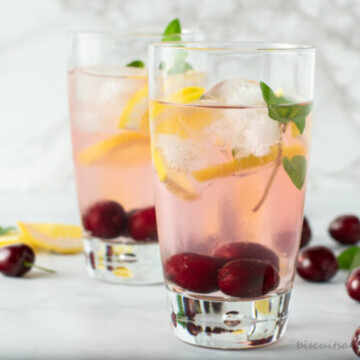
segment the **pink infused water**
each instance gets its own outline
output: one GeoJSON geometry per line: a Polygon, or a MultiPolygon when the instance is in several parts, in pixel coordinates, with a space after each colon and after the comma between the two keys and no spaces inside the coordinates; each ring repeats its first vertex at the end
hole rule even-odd
{"type": "Polygon", "coordinates": [[[307,116],[305,130],[301,135],[294,124],[289,123],[285,126],[269,118],[267,107],[218,107],[205,104],[200,101],[198,105],[179,105],[152,101],[151,106],[155,115],[151,119],[153,156],[158,227],[162,261],[167,287],[175,293],[219,301],[233,298],[246,300],[285,293],[291,289],[294,276],[294,266],[298,253],[303,215],[305,184],[300,190],[295,186],[282,165],[283,158],[292,159],[297,156],[308,158],[309,140],[311,128],[311,115],[307,116]]]}
{"type": "Polygon", "coordinates": [[[89,274],[95,278],[112,283],[131,284],[150,284],[162,282],[162,277],[157,236],[148,124],[148,86],[147,71],[143,69],[122,67],[97,67],[95,68],[76,68],[69,73],[69,84],[72,138],[78,200],[84,232],[84,246],[89,274]]]}
{"type": "Polygon", "coordinates": [[[149,135],[132,128],[131,119],[125,128],[119,127],[120,116],[134,94],[147,84],[147,75],[140,69],[119,68],[117,69],[76,69],[69,73],[71,124],[78,199],[81,213],[84,214],[88,208],[100,201],[110,200],[118,202],[126,211],[148,207],[154,205],[153,187],[151,167],[149,135]]]}

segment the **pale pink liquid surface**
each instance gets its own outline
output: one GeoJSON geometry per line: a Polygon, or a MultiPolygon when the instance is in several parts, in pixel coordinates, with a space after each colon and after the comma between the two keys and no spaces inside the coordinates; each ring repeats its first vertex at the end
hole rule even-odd
{"type": "MultiPolygon", "coordinates": [[[[280,265],[280,284],[274,292],[279,293],[285,292],[291,288],[294,276],[302,226],[305,186],[300,191],[295,187],[282,167],[279,169],[265,201],[258,211],[253,211],[263,194],[274,167],[274,161],[251,170],[240,171],[226,177],[220,177],[204,182],[192,181],[200,198],[193,200],[187,200],[170,191],[159,178],[155,170],[155,186],[159,239],[163,264],[172,255],[185,252],[190,252],[212,256],[216,250],[223,245],[234,242],[253,242],[261,244],[275,252],[279,259],[280,265]]],[[[311,116],[307,116],[306,129],[302,136],[293,137],[290,126],[282,138],[285,145],[300,144],[308,153],[308,144],[311,128],[311,116]]],[[[208,140],[208,135],[193,132],[198,146],[204,145],[208,140]]],[[[210,297],[227,298],[221,291],[211,294],[192,295],[203,298],[210,297]]],[[[176,112],[182,116],[191,111],[191,107],[178,106],[176,112]]],[[[239,113],[239,119],[246,109],[229,109],[220,111],[231,112],[231,117],[239,113]]],[[[216,147],[212,147],[211,154],[215,160],[224,157],[224,153],[218,153],[216,147]]],[[[168,287],[177,292],[185,291],[173,283],[167,282],[168,287]]],[[[206,112],[215,112],[220,110],[207,108],[206,112]]],[[[158,143],[154,141],[155,148],[158,143]]]]}
{"type": "Polygon", "coordinates": [[[92,146],[110,138],[115,135],[128,131],[117,128],[120,116],[128,100],[142,87],[147,83],[147,78],[143,76],[112,75],[112,71],[108,71],[106,75],[84,69],[76,69],[69,73],[71,128],[78,200],[80,209],[82,214],[92,205],[99,201],[113,200],[119,203],[128,211],[154,205],[153,186],[151,167],[149,139],[131,143],[109,151],[97,160],[89,164],[83,164],[79,159],[79,154],[92,146]]]}

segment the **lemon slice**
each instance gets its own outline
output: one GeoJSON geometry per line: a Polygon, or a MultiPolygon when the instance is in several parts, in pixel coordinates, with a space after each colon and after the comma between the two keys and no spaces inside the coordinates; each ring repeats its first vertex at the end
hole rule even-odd
{"type": "Polygon", "coordinates": [[[154,125],[154,131],[156,135],[162,134],[167,135],[174,135],[178,136],[182,139],[188,138],[196,132],[201,130],[212,123],[214,118],[212,113],[206,109],[192,109],[188,111],[168,106],[164,114],[154,125]]]}
{"type": "Polygon", "coordinates": [[[6,234],[0,236],[0,247],[21,243],[21,239],[20,234],[19,232],[14,230],[14,231],[7,232],[6,234]]]}
{"type": "Polygon", "coordinates": [[[73,225],[28,223],[18,222],[21,233],[21,241],[36,248],[63,254],[69,254],[81,252],[83,248],[82,245],[82,230],[80,226],[73,225]]]}
{"type": "Polygon", "coordinates": [[[155,169],[159,178],[162,183],[164,183],[168,190],[180,197],[186,200],[193,200],[199,197],[190,181],[184,173],[178,170],[174,169],[167,165],[165,159],[162,158],[158,150],[154,149],[153,152],[153,161],[155,169]]]}
{"type": "Polygon", "coordinates": [[[113,270],[113,274],[119,277],[126,278],[131,278],[133,276],[131,270],[125,267],[118,267],[113,270]]]}
{"type": "MultiPolygon", "coordinates": [[[[260,166],[264,165],[273,161],[277,158],[278,154],[278,145],[273,145],[270,149],[269,154],[259,157],[252,155],[239,159],[235,159],[221,164],[212,166],[196,171],[192,172],[193,177],[200,182],[208,181],[216,178],[229,176],[238,171],[251,169],[260,166]]],[[[284,146],[282,150],[283,154],[282,155],[284,158],[285,156],[290,157],[297,155],[305,155],[306,153],[305,147],[299,144],[284,146]]]]}
{"type": "Polygon", "coordinates": [[[124,108],[119,120],[118,127],[122,129],[126,129],[140,131],[147,133],[149,132],[149,123],[148,100],[148,84],[146,84],[131,97],[124,108]]]}
{"type": "MultiPolygon", "coordinates": [[[[190,103],[199,99],[205,91],[205,89],[201,87],[196,87],[190,86],[192,87],[186,87],[177,91],[164,99],[166,102],[178,104],[186,104],[190,103]]],[[[152,120],[162,113],[167,107],[166,105],[158,102],[152,102],[151,106],[150,115],[150,119],[152,120]]]]}
{"type": "Polygon", "coordinates": [[[272,313],[272,308],[271,303],[268,299],[264,299],[262,300],[257,300],[255,303],[255,308],[259,313],[264,315],[268,315],[272,313]]]}
{"type": "Polygon", "coordinates": [[[174,93],[180,89],[183,88],[192,86],[193,87],[203,86],[206,81],[206,73],[197,71],[191,70],[184,73],[178,74],[174,74],[170,76],[167,76],[161,79],[162,94],[170,94],[174,93]]]}
{"type": "Polygon", "coordinates": [[[124,146],[132,143],[138,141],[148,140],[148,137],[140,133],[136,132],[128,132],[124,133],[120,133],[93,145],[84,150],[79,153],[77,158],[80,163],[84,165],[88,165],[94,163],[100,159],[109,152],[121,146],[124,146]]]}

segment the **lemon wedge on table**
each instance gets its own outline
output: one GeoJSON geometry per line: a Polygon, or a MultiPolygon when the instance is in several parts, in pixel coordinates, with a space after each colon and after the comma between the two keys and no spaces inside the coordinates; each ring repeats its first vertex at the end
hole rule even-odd
{"type": "MultiPolygon", "coordinates": [[[[217,178],[230,176],[232,174],[238,171],[251,169],[260,166],[264,165],[273,161],[277,158],[278,154],[278,145],[273,145],[270,150],[268,154],[259,157],[252,155],[239,159],[235,159],[224,163],[212,166],[199,170],[192,172],[193,177],[200,182],[205,182],[217,178]]],[[[296,155],[306,155],[306,150],[303,145],[297,144],[290,145],[282,147],[282,157],[292,157],[296,155]]]]}
{"type": "Polygon", "coordinates": [[[77,158],[80,163],[84,165],[88,165],[93,163],[99,160],[109,152],[121,146],[125,146],[134,142],[139,141],[148,140],[149,137],[137,132],[125,132],[110,137],[87,148],[79,153],[77,158]]]}
{"type": "Polygon", "coordinates": [[[20,234],[17,230],[12,230],[3,235],[0,236],[0,247],[21,243],[20,234]]]}
{"type": "Polygon", "coordinates": [[[118,126],[121,129],[126,129],[140,131],[147,133],[149,132],[149,122],[148,99],[148,84],[146,84],[135,93],[129,100],[126,104],[121,114],[118,126]]]}
{"type": "Polygon", "coordinates": [[[82,245],[82,240],[83,236],[81,227],[76,225],[52,224],[17,222],[21,232],[20,241],[36,249],[40,249],[62,254],[71,254],[81,252],[83,248],[82,245]]]}
{"type": "Polygon", "coordinates": [[[166,186],[169,191],[182,198],[186,200],[193,200],[199,197],[190,181],[187,177],[186,174],[169,166],[158,150],[154,149],[153,152],[153,160],[154,166],[160,181],[166,186]]]}

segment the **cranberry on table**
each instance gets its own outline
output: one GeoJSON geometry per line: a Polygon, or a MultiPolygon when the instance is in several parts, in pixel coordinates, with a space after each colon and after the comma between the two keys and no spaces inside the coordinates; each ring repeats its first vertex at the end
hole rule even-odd
{"type": "Polygon", "coordinates": [[[355,354],[359,357],[360,357],[360,327],[358,327],[353,336],[351,344],[353,350],[355,354]]]}
{"type": "Polygon", "coordinates": [[[360,267],[358,267],[351,272],[346,282],[346,288],[348,293],[351,298],[355,300],[360,302],[360,267]]]}
{"type": "Polygon", "coordinates": [[[98,202],[91,206],[85,213],[82,218],[84,228],[91,233],[92,236],[95,236],[100,238],[107,239],[115,238],[121,235],[126,225],[126,215],[124,210],[122,206],[118,203],[114,201],[101,201],[103,202],[98,202]]]}
{"type": "Polygon", "coordinates": [[[155,207],[150,207],[144,209],[138,210],[131,213],[128,217],[128,232],[133,239],[138,241],[149,240],[153,240],[157,239],[157,233],[156,214],[155,207]]]}
{"type": "Polygon", "coordinates": [[[306,217],[304,217],[303,220],[303,224],[301,236],[300,248],[307,246],[311,239],[312,234],[310,226],[308,221],[306,217]]]}
{"type": "Polygon", "coordinates": [[[324,282],[330,280],[337,272],[338,268],[338,264],[337,260],[335,256],[331,250],[323,246],[314,246],[306,249],[301,252],[299,256],[297,267],[297,271],[300,276],[306,280],[314,282],[324,282]]]}
{"type": "Polygon", "coordinates": [[[223,263],[234,260],[248,259],[253,260],[257,260],[267,262],[274,266],[278,271],[279,267],[279,260],[277,255],[271,250],[265,246],[257,243],[249,242],[232,242],[224,245],[217,249],[213,256],[223,261],[223,263]]]}
{"type": "Polygon", "coordinates": [[[358,217],[354,215],[343,215],[345,216],[340,216],[333,220],[329,228],[329,232],[332,237],[337,241],[342,244],[349,245],[353,245],[360,241],[360,221],[358,217]]]}
{"type": "Polygon", "coordinates": [[[278,287],[280,280],[279,274],[276,268],[268,262],[248,259],[241,260],[234,260],[229,262],[221,268],[218,277],[218,282],[220,290],[225,294],[235,297],[248,298],[260,297],[272,291],[278,287]]]}
{"type": "Polygon", "coordinates": [[[35,258],[34,252],[28,245],[22,244],[15,244],[17,245],[5,246],[0,249],[0,272],[5,275],[15,277],[20,277],[26,273],[31,270],[32,264],[34,264],[35,258]]]}
{"type": "Polygon", "coordinates": [[[218,271],[221,265],[218,259],[212,257],[194,253],[184,252],[172,256],[165,262],[164,271],[166,279],[187,290],[199,293],[210,293],[218,290],[217,279],[218,271]]]}

